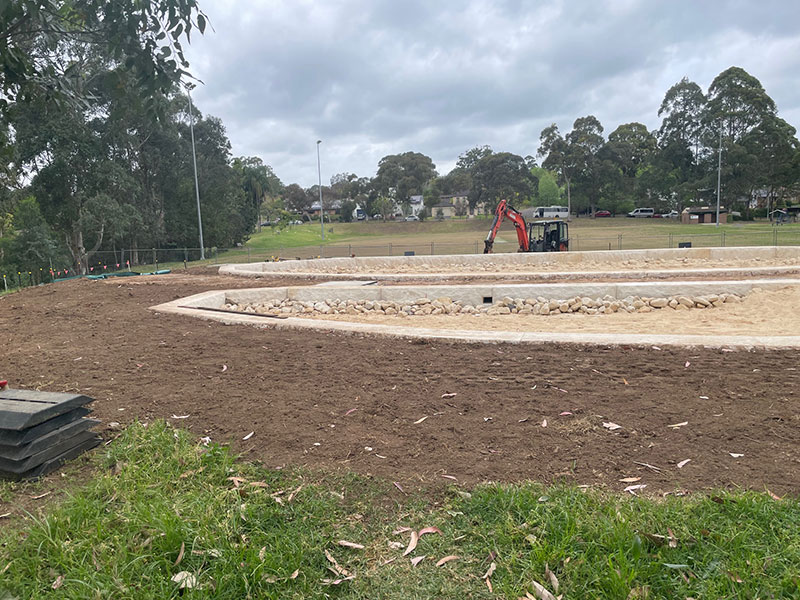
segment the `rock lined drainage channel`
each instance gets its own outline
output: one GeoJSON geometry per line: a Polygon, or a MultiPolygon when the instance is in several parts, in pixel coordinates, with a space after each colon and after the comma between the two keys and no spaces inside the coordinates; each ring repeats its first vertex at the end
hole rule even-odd
{"type": "Polygon", "coordinates": [[[618,314],[632,305],[634,313],[651,312],[646,318],[661,314],[677,316],[680,304],[700,316],[722,304],[726,310],[744,305],[737,302],[752,292],[791,289],[800,285],[800,279],[761,280],[742,281],[647,282],[531,284],[381,286],[377,285],[336,288],[312,286],[213,290],[152,307],[158,312],[279,330],[307,329],[323,332],[414,339],[429,339],[489,343],[570,343],[609,346],[627,345],[642,346],[646,345],[742,349],[759,348],[800,348],[800,338],[790,319],[778,328],[756,333],[731,334],[721,333],[679,333],[684,327],[679,326],[669,333],[636,333],[623,330],[612,332],[519,331],[510,318],[508,329],[481,329],[482,319],[476,319],[466,328],[453,329],[424,325],[424,320],[402,309],[408,306],[421,313],[442,309],[435,319],[460,306],[458,315],[469,305],[488,320],[490,309],[507,314],[534,311],[537,303],[540,315],[546,305],[548,314],[560,313],[563,302],[551,309],[550,300],[567,299],[566,305],[574,312],[605,309],[618,302],[618,314]],[[392,324],[365,322],[377,310],[388,311],[407,312],[408,318],[391,318],[392,324]],[[327,304],[330,318],[313,318],[313,313],[291,312],[294,305],[306,310],[327,304]],[[256,313],[256,304],[282,309],[272,316],[256,313]],[[347,319],[347,311],[361,313],[358,307],[365,311],[362,318],[347,319]],[[346,298],[341,307],[338,301],[332,306],[334,298],[346,298]],[[345,315],[335,315],[334,310],[345,310],[345,315]],[[244,310],[231,311],[231,305],[244,310]],[[526,305],[525,299],[536,301],[526,305]]]}
{"type": "Polygon", "coordinates": [[[319,301],[271,300],[259,303],[226,303],[224,308],[235,313],[280,316],[309,316],[374,314],[404,317],[459,314],[486,315],[490,316],[511,314],[543,316],[557,314],[579,313],[592,315],[621,312],[642,313],[660,309],[675,310],[704,309],[718,307],[724,304],[741,302],[741,295],[723,293],[704,296],[691,296],[649,297],[629,296],[620,300],[609,296],[594,298],[576,296],[568,299],[528,298],[518,298],[506,297],[492,304],[476,306],[446,297],[431,298],[421,298],[409,303],[380,300],[327,299],[319,301]]]}

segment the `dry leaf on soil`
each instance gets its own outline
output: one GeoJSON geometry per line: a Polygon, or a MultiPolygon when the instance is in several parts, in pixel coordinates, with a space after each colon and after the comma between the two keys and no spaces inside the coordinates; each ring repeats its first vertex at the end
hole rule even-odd
{"type": "Polygon", "coordinates": [[[338,540],[337,543],[340,546],[355,549],[364,549],[365,547],[364,545],[352,542],[345,540],[338,540]]]}
{"type": "Polygon", "coordinates": [[[421,418],[414,422],[414,424],[419,424],[425,421],[428,417],[429,416],[425,416],[421,418]]]}
{"type": "Polygon", "coordinates": [[[543,419],[542,424],[541,422],[541,427],[547,427],[547,418],[543,419]]]}
{"type": "Polygon", "coordinates": [[[677,468],[681,468],[687,464],[692,460],[690,459],[685,459],[677,464],[677,468]]]}
{"type": "Polygon", "coordinates": [[[735,458],[739,458],[744,456],[744,454],[740,453],[729,453],[731,457],[735,458]]]}
{"type": "Polygon", "coordinates": [[[252,431],[241,439],[243,439],[243,441],[247,441],[248,440],[254,435],[254,431],[252,431]]]}
{"type": "Polygon", "coordinates": [[[394,536],[395,535],[398,535],[406,532],[411,531],[411,527],[401,526],[396,529],[392,532],[394,536]]]}
{"type": "Polygon", "coordinates": [[[667,426],[670,428],[676,429],[689,424],[687,423],[689,422],[685,421],[683,422],[677,423],[669,425],[667,426]]]}
{"type": "Polygon", "coordinates": [[[440,397],[443,399],[452,398],[456,396],[458,394],[456,393],[445,393],[440,397]]]}
{"type": "Polygon", "coordinates": [[[411,559],[411,562],[412,566],[416,566],[427,556],[423,555],[422,556],[416,557],[411,559]]]}
{"type": "Polygon", "coordinates": [[[55,580],[51,586],[53,590],[59,589],[63,584],[64,580],[64,576],[63,575],[59,575],[55,580]]]}
{"type": "Polygon", "coordinates": [[[292,579],[290,580],[296,579],[299,575],[300,571],[301,570],[297,569],[290,575],[289,579],[292,579]]]}
{"type": "Polygon", "coordinates": [[[440,567],[447,563],[448,562],[459,559],[460,557],[456,555],[448,555],[436,562],[436,567],[440,567]]]}
{"type": "Polygon", "coordinates": [[[625,478],[619,479],[620,482],[629,483],[633,483],[641,480],[641,477],[627,477],[625,478]]]}
{"type": "Polygon", "coordinates": [[[643,489],[643,488],[647,487],[647,484],[639,484],[635,485],[628,486],[623,490],[632,494],[637,490],[643,489]]]}
{"type": "Polygon", "coordinates": [[[324,552],[326,558],[332,565],[332,570],[336,573],[344,577],[349,577],[350,573],[345,569],[339,565],[339,564],[336,560],[327,549],[324,552]]]}
{"type": "Polygon", "coordinates": [[[611,431],[622,428],[621,427],[621,426],[615,423],[611,422],[603,422],[603,426],[611,431]]]}
{"type": "Polygon", "coordinates": [[[418,533],[418,537],[421,537],[426,534],[440,534],[442,533],[438,528],[434,527],[428,527],[421,529],[418,533]]]}

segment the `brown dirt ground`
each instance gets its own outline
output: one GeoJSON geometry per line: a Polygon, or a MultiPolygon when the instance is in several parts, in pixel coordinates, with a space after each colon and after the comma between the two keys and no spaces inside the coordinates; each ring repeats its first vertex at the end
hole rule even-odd
{"type": "MultiPolygon", "coordinates": [[[[561,480],[622,490],[621,478],[639,476],[648,493],[724,487],[766,488],[779,494],[800,492],[800,398],[796,351],[729,352],[675,349],[412,342],[316,332],[264,330],[151,312],[149,306],[210,289],[255,286],[253,281],[214,275],[207,271],[107,281],[73,281],[26,290],[0,298],[0,377],[10,379],[13,386],[58,391],[79,391],[95,398],[94,413],[106,423],[163,418],[217,442],[231,442],[236,450],[273,468],[285,465],[348,469],[421,488],[454,483],[469,485],[480,481],[561,480]],[[622,428],[610,432],[602,423],[615,422],[622,428]],[[676,464],[686,459],[692,460],[679,470],[676,464]]],[[[261,286],[286,283],[260,280],[261,286]]]]}

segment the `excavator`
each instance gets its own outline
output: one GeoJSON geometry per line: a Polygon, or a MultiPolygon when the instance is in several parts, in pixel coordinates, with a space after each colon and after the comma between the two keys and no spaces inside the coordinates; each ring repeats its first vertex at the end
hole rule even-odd
{"type": "Polygon", "coordinates": [[[484,253],[491,253],[496,235],[504,219],[512,221],[515,227],[519,243],[519,252],[550,252],[567,251],[569,245],[568,226],[566,222],[558,220],[549,220],[537,221],[527,224],[521,213],[510,206],[506,200],[501,200],[497,207],[491,228],[485,240],[484,253]]]}

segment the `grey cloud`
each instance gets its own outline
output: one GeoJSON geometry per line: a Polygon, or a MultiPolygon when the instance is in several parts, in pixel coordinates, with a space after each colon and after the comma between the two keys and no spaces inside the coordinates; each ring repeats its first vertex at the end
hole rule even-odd
{"type": "Polygon", "coordinates": [[[601,120],[607,134],[623,122],[640,121],[652,129],[658,127],[657,109],[667,89],[685,75],[707,88],[714,76],[731,65],[740,65],[759,78],[776,101],[782,116],[797,127],[800,123],[800,93],[796,74],[800,65],[800,9],[792,2],[650,2],[646,0],[553,0],[548,2],[474,0],[470,2],[409,0],[263,1],[206,0],[203,4],[215,31],[195,40],[188,53],[195,72],[206,83],[194,93],[201,110],[223,118],[236,154],[258,155],[271,164],[284,182],[316,183],[315,139],[323,139],[323,179],[343,170],[371,176],[384,154],[413,150],[431,155],[441,174],[451,168],[460,152],[481,143],[523,155],[535,153],[541,129],[553,121],[567,132],[575,118],[592,113],[601,120]]]}

